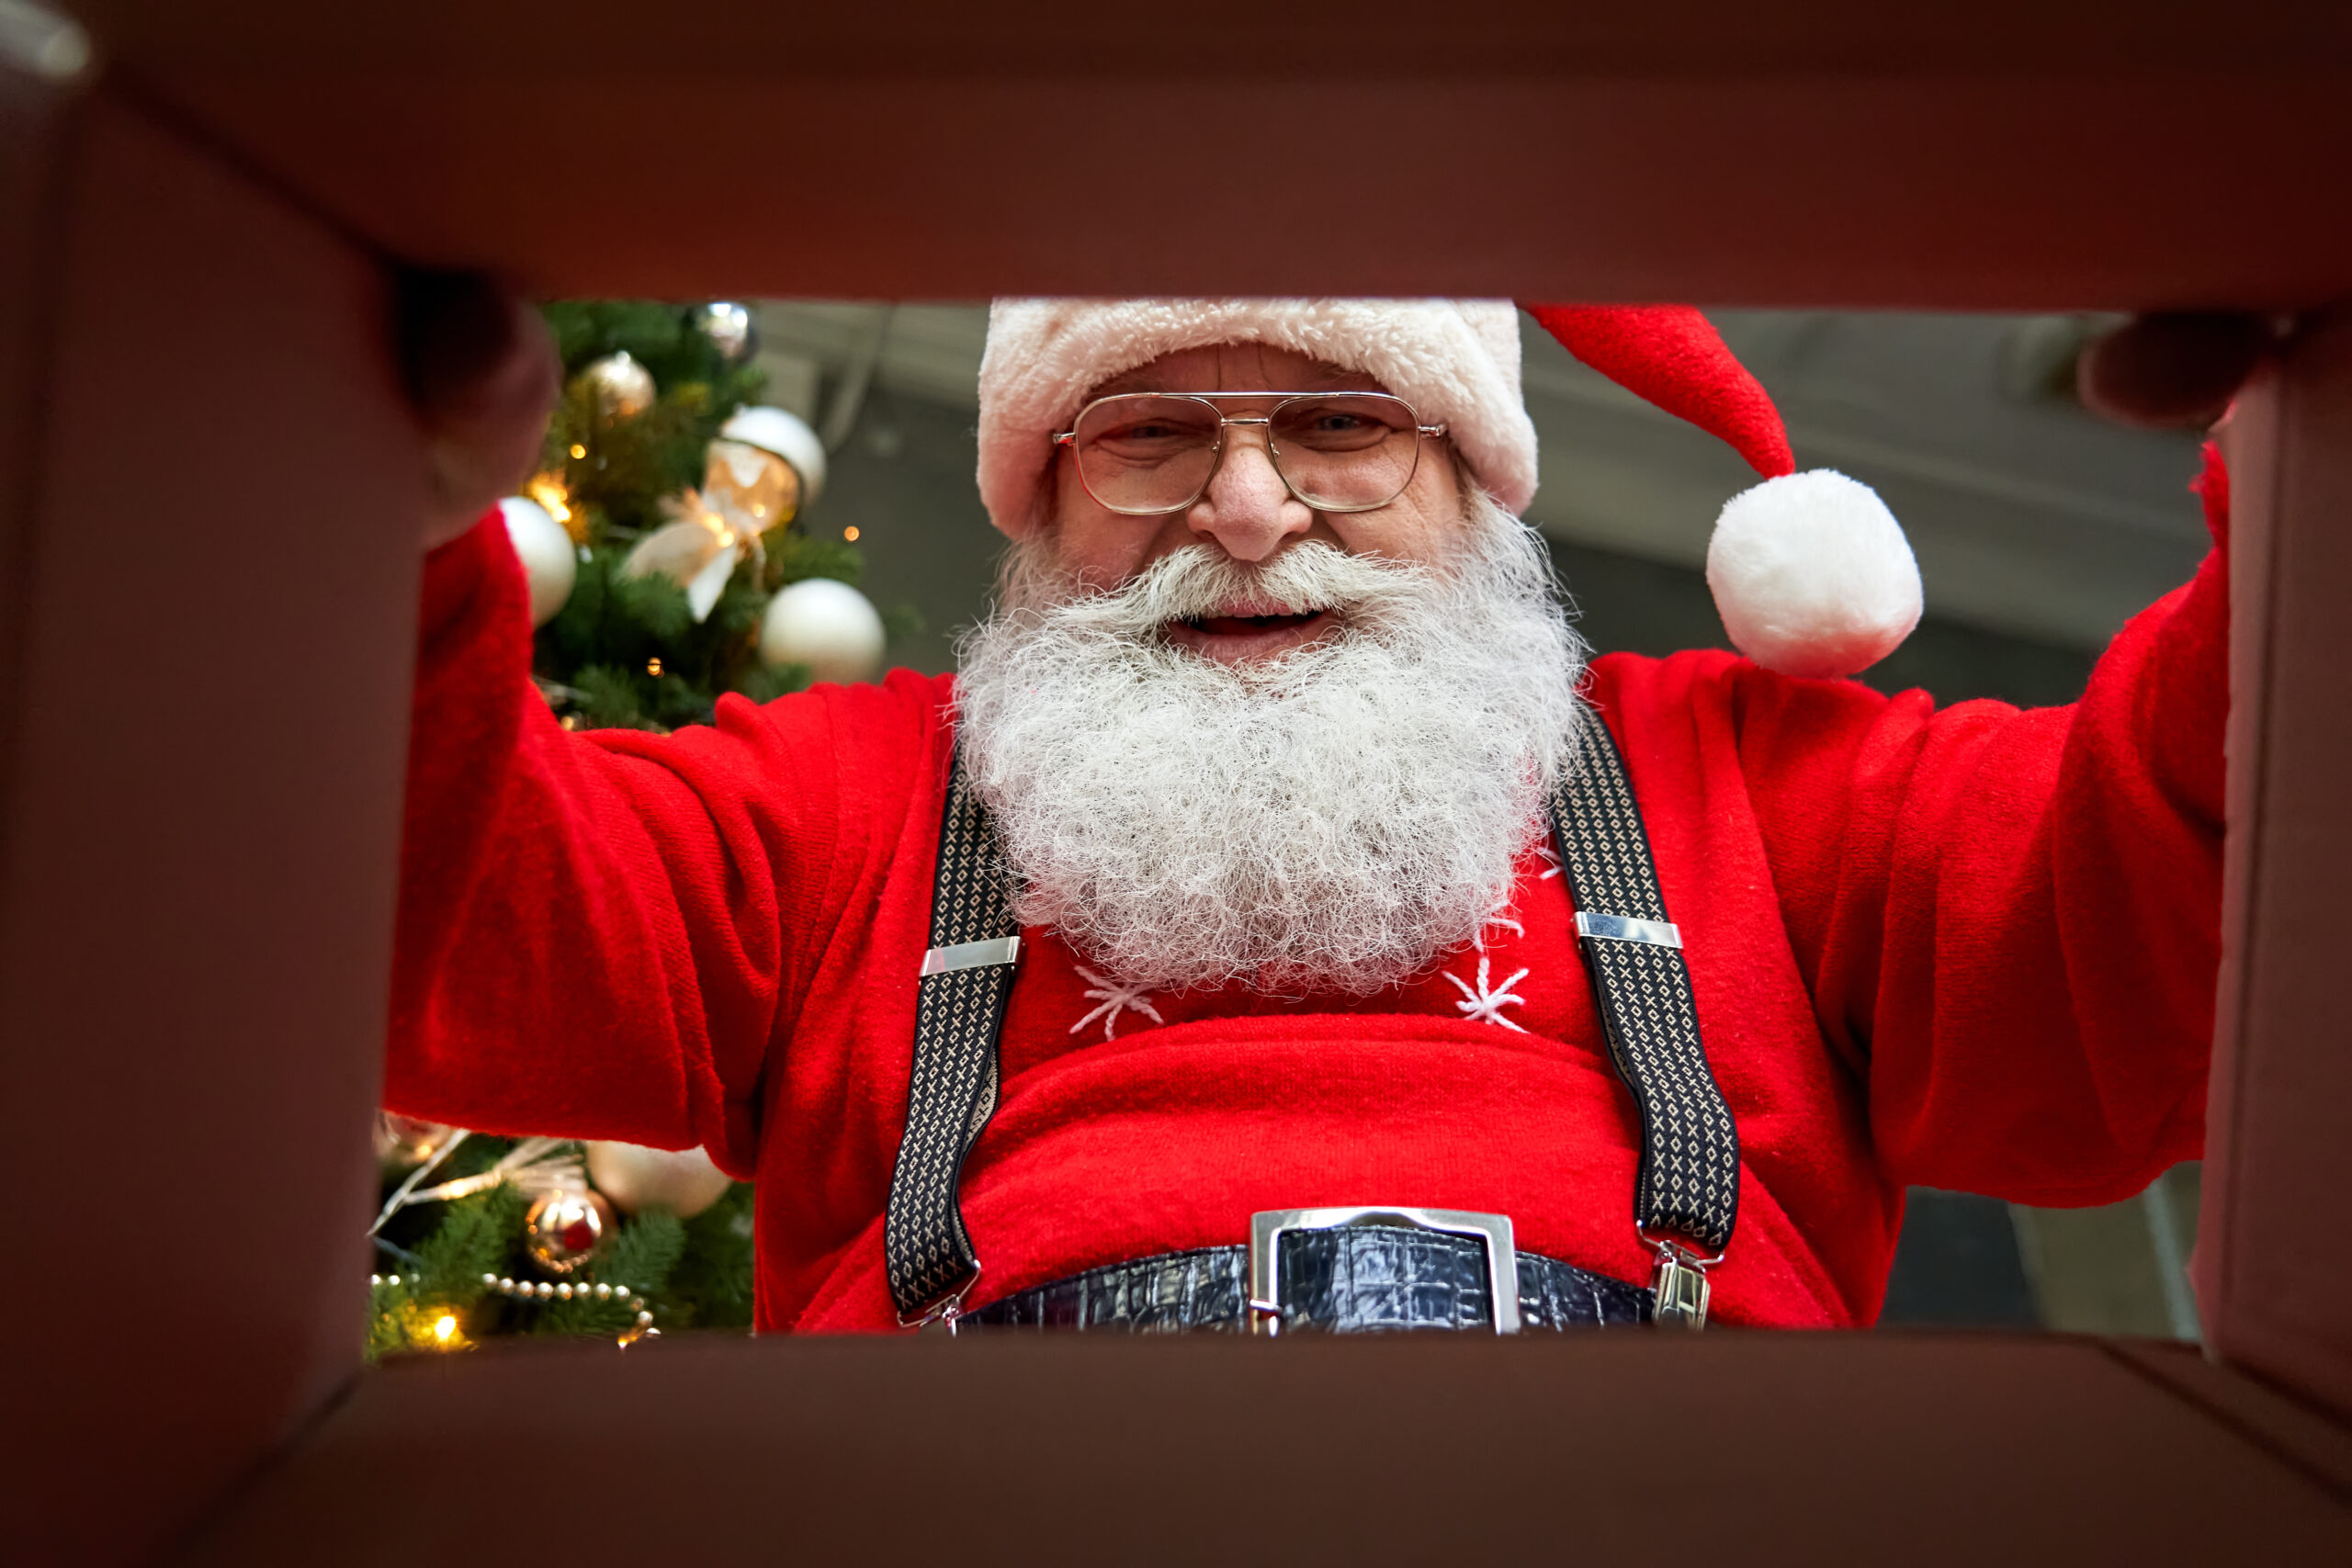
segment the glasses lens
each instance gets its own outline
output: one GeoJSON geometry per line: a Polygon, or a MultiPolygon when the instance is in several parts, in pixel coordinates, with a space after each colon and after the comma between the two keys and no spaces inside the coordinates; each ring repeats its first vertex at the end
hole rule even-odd
{"type": "Polygon", "coordinates": [[[1274,457],[1285,480],[1308,506],[1335,511],[1369,510],[1394,501],[1413,477],[1419,456],[1418,421],[1412,410],[1398,399],[1373,394],[1333,394],[1284,400],[1272,413],[1270,433],[1274,457]]]}
{"type": "Polygon", "coordinates": [[[1075,449],[1084,484],[1097,502],[1115,513],[1148,513],[1175,510],[1195,498],[1205,485],[1213,468],[1221,423],[1213,406],[1193,399],[1136,393],[1104,399],[1084,410],[1076,427],[1075,449]]]}

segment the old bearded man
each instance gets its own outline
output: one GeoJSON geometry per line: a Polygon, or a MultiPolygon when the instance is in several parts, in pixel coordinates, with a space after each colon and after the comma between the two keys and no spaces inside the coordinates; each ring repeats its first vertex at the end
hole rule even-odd
{"type": "MultiPolygon", "coordinates": [[[[819,688],[669,736],[562,732],[531,690],[521,576],[494,522],[437,548],[429,561],[388,1096],[395,1110],[480,1128],[703,1146],[758,1189],[758,1321],[764,1330],[882,1329],[920,1321],[1141,1328],[1613,1324],[1702,1314],[1758,1325],[1865,1325],[1876,1316],[1909,1182],[2056,1204],[2119,1199],[2199,1149],[2217,939],[2226,597],[2221,559],[2124,630],[2074,707],[2036,711],[1880,694],[1847,679],[1917,619],[1917,576],[1876,501],[1837,475],[1776,478],[1728,512],[1713,575],[1742,656],[1585,657],[1521,510],[1533,492],[1534,439],[1519,396],[1518,315],[1501,301],[1002,301],[981,376],[981,495],[1012,544],[995,611],[964,643],[961,675],[819,688]]],[[[1787,473],[1777,415],[1694,311],[1559,310],[1544,319],[1593,365],[1787,473]]]]}

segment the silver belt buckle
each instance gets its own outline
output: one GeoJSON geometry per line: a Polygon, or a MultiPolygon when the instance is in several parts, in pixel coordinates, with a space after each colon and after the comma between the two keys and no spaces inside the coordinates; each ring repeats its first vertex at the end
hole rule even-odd
{"type": "Polygon", "coordinates": [[[1364,1206],[1260,1212],[1252,1215],[1249,1259],[1249,1317],[1251,1332],[1272,1337],[1280,1333],[1283,1314],[1278,1270],[1278,1243],[1284,1233],[1387,1224],[1468,1237],[1480,1241],[1485,1248],[1492,1319],[1497,1334],[1520,1333],[1517,1258],[1511,1220],[1503,1214],[1405,1207],[1364,1206]]]}

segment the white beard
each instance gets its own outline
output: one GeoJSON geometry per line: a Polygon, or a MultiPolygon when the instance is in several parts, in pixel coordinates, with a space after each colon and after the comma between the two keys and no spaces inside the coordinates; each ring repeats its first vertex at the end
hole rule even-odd
{"type": "Polygon", "coordinates": [[[1170,991],[1245,980],[1263,991],[1368,994],[1408,978],[1469,942],[1510,900],[1516,863],[1537,834],[1547,788],[1571,755],[1584,651],[1554,595],[1548,556],[1535,534],[1474,490],[1462,549],[1440,569],[1354,556],[1314,540],[1287,547],[1262,570],[1201,546],[1165,558],[1114,592],[1084,591],[1055,569],[1046,547],[1016,547],[996,614],[964,639],[956,699],[965,765],[1000,828],[1016,879],[1015,914],[1024,924],[1054,926],[1072,946],[1126,982],[1170,991]],[[1166,624],[1216,613],[1245,596],[1299,613],[1332,608],[1340,629],[1268,662],[1230,668],[1167,642],[1166,624]]]}

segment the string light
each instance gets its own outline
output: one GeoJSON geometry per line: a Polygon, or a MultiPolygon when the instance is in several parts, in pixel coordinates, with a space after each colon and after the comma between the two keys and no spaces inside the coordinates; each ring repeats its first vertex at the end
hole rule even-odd
{"type": "MultiPolygon", "coordinates": [[[[469,1348],[470,1343],[463,1334],[460,1316],[453,1310],[410,1302],[397,1304],[404,1339],[411,1344],[421,1344],[437,1350],[456,1350],[469,1348]]],[[[370,1274],[370,1290],[402,1286],[403,1276],[370,1274]]],[[[422,1276],[413,1275],[406,1278],[407,1287],[413,1292],[422,1281],[422,1276]]]]}
{"type": "Polygon", "coordinates": [[[662,660],[658,656],[649,659],[647,669],[649,675],[658,678],[663,674],[663,667],[662,660]]]}
{"type": "Polygon", "coordinates": [[[559,524],[566,523],[571,515],[567,494],[561,484],[551,476],[542,475],[533,479],[526,487],[527,493],[559,524]]]}
{"type": "Polygon", "coordinates": [[[584,459],[587,455],[586,447],[581,444],[574,444],[569,447],[569,455],[574,459],[584,459]]]}
{"type": "Polygon", "coordinates": [[[843,537],[846,541],[854,542],[860,537],[860,529],[855,525],[849,525],[843,529],[843,537]]]}

